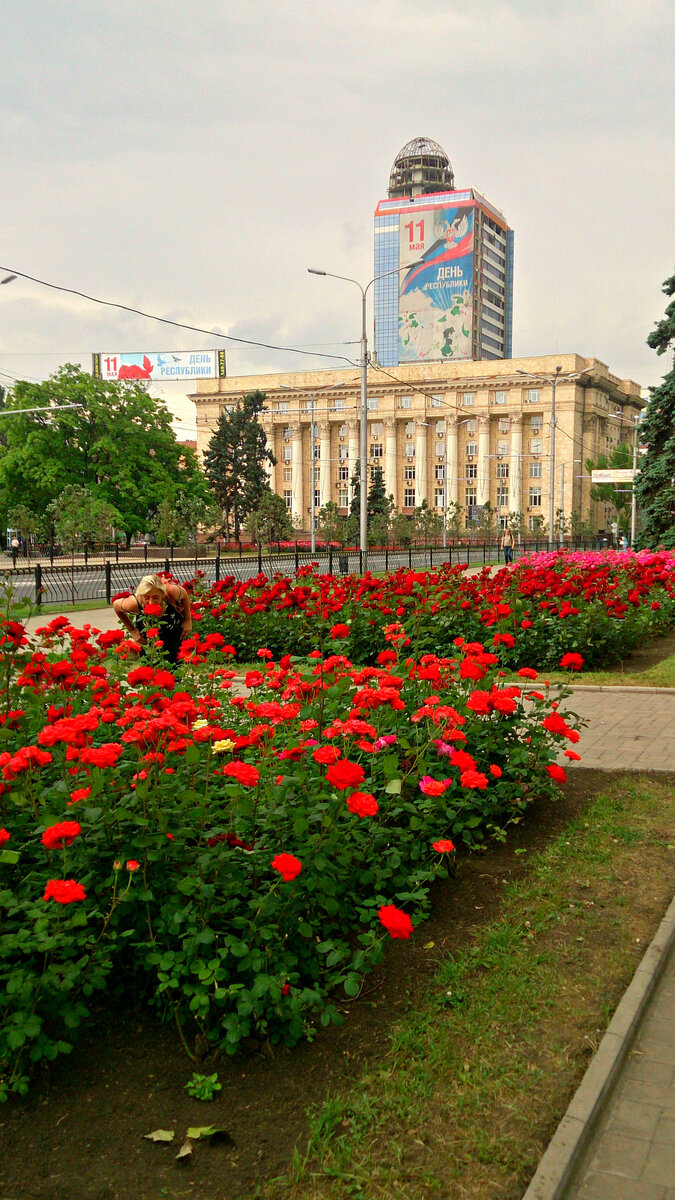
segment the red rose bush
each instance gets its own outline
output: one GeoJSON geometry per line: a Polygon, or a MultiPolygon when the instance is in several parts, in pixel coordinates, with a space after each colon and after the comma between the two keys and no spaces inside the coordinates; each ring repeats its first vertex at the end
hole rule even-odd
{"type": "Polygon", "coordinates": [[[499,671],[504,643],[446,635],[444,654],[414,653],[404,615],[422,602],[412,583],[401,613],[381,614],[382,645],[372,665],[354,665],[347,655],[357,616],[334,638],[335,612],[326,612],[326,647],[303,658],[274,654],[268,638],[246,695],[234,678],[231,643],[216,631],[191,638],[178,671],[169,673],[154,647],[139,666],[136,650],[123,638],[72,627],[63,617],[45,624],[35,644],[27,644],[19,622],[4,622],[0,724],[0,1071],[5,1092],[25,1089],[31,1065],[67,1053],[98,992],[119,1003],[131,996],[156,1006],[162,1017],[180,1022],[186,1040],[198,1034],[231,1053],[257,1039],[294,1044],[316,1022],[338,1020],[339,995],[354,996],[388,938],[408,938],[428,912],[431,883],[451,869],[455,844],[470,847],[501,836],[534,797],[553,796],[564,771],[557,761],[577,738],[575,718],[558,703],[563,693],[533,692],[527,676],[507,685],[499,671]]]}

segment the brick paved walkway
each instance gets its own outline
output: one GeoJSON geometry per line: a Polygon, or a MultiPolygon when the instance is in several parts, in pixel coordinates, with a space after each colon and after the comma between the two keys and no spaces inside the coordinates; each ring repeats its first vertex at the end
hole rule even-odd
{"type": "Polygon", "coordinates": [[[614,770],[644,770],[675,771],[675,691],[621,688],[586,689],[580,688],[574,690],[566,705],[590,723],[582,732],[580,742],[574,747],[582,756],[581,767],[614,770]]]}

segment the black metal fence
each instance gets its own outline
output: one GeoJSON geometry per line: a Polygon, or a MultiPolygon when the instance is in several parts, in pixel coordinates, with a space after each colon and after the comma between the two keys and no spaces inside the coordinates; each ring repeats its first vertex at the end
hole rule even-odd
{"type": "MultiPolygon", "coordinates": [[[[367,570],[378,573],[404,568],[422,570],[435,568],[446,562],[452,565],[464,563],[477,567],[504,560],[497,543],[473,543],[441,546],[394,548],[373,548],[364,553],[356,549],[324,548],[313,553],[297,544],[292,550],[231,555],[217,552],[211,556],[172,557],[166,552],[163,557],[148,554],[141,558],[99,561],[41,560],[34,563],[12,566],[12,558],[0,571],[13,587],[15,600],[25,599],[37,605],[55,605],[94,600],[109,603],[117,592],[135,589],[143,575],[159,571],[169,572],[182,583],[199,576],[208,584],[230,577],[242,582],[261,574],[271,579],[276,574],[292,575],[302,567],[316,562],[320,574],[362,574],[367,570]]],[[[513,549],[516,560],[524,554],[554,548],[543,542],[532,542],[513,549]]],[[[595,543],[567,543],[566,549],[595,549],[595,543]]]]}

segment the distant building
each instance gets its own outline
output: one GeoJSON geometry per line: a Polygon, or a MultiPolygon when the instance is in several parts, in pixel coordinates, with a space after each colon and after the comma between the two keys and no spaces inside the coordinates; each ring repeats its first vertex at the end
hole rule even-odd
{"type": "Polygon", "coordinates": [[[374,285],[375,357],[381,366],[397,366],[402,363],[439,362],[510,358],[512,353],[513,233],[500,210],[473,188],[457,190],[448,156],[438,144],[422,136],[406,144],[397,156],[391,171],[387,199],[379,201],[375,214],[374,276],[378,277],[374,285]]]}
{"type": "MultiPolygon", "coordinates": [[[[570,353],[503,361],[436,362],[399,365],[395,376],[374,366],[368,369],[368,463],[382,468],[386,492],[393,497],[398,510],[409,514],[424,501],[440,514],[457,505],[463,527],[471,528],[484,505],[491,504],[501,528],[517,513],[520,529],[536,531],[548,520],[551,479],[554,483],[554,511],[596,529],[608,526],[613,510],[591,499],[586,460],[609,454],[620,441],[632,442],[635,415],[643,406],[639,384],[614,376],[602,361],[570,353]],[[551,461],[551,378],[561,368],[556,390],[555,463],[551,461]]],[[[332,500],[346,516],[351,500],[351,482],[359,455],[360,382],[358,370],[339,369],[199,380],[196,395],[198,454],[202,459],[222,411],[236,407],[247,392],[262,389],[268,399],[260,420],[278,463],[270,471],[270,483],[299,525],[308,530],[312,501],[316,511],[332,500]]]]}

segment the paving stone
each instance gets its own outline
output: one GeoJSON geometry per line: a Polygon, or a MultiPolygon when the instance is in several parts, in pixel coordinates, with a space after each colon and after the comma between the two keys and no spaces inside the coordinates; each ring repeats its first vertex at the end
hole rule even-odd
{"type": "Polygon", "coordinates": [[[647,1182],[661,1185],[665,1187],[672,1185],[675,1180],[675,1145],[656,1144],[651,1147],[640,1178],[647,1182]]]}
{"type": "Polygon", "coordinates": [[[594,1151],[589,1154],[589,1170],[614,1176],[636,1180],[640,1178],[650,1149],[649,1140],[612,1132],[603,1132],[594,1151]]]}
{"type": "Polygon", "coordinates": [[[611,1105],[606,1125],[607,1130],[616,1133],[626,1134],[634,1137],[651,1140],[663,1118],[663,1108],[659,1105],[650,1105],[623,1098],[617,1100],[611,1105]]]}
{"type": "Polygon", "coordinates": [[[666,1200],[666,1194],[661,1186],[649,1182],[633,1180],[621,1179],[616,1176],[593,1172],[588,1174],[583,1185],[578,1192],[574,1192],[575,1200],[666,1200]]]}

